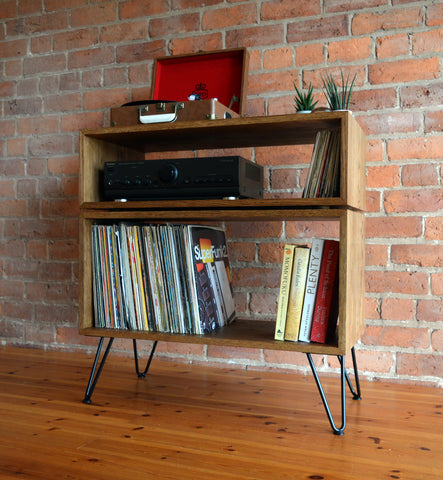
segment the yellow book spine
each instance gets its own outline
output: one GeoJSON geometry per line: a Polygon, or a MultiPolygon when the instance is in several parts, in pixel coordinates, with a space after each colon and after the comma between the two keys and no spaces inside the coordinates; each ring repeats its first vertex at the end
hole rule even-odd
{"type": "Polygon", "coordinates": [[[298,340],[305,288],[310,252],[309,247],[297,246],[295,250],[291,284],[289,296],[285,335],[285,340],[294,341],[298,340]]]}
{"type": "Polygon", "coordinates": [[[289,296],[290,284],[292,272],[293,260],[295,245],[289,245],[285,245],[282,268],[277,314],[275,333],[274,338],[277,340],[284,340],[285,327],[289,296]]]}

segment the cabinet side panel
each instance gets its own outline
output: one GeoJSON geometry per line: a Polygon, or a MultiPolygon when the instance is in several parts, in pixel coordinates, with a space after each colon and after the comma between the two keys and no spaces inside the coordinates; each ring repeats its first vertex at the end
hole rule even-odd
{"type": "Polygon", "coordinates": [[[361,210],[365,210],[366,204],[366,177],[365,173],[366,145],[366,139],[359,125],[353,117],[349,114],[343,119],[341,140],[342,138],[342,154],[341,177],[341,196],[347,204],[361,210]]]}
{"type": "Polygon", "coordinates": [[[79,185],[79,201],[80,205],[86,202],[97,202],[101,200],[100,196],[101,184],[101,173],[104,167],[105,161],[144,160],[144,153],[123,146],[97,139],[81,132],[80,137],[80,162],[79,185]]]}
{"type": "Polygon", "coordinates": [[[365,262],[365,218],[363,213],[351,211],[346,211],[341,220],[340,247],[340,314],[339,337],[339,346],[345,354],[355,345],[363,333],[364,327],[364,284],[365,262]]]}
{"type": "Polygon", "coordinates": [[[79,228],[79,330],[93,327],[93,314],[92,281],[92,261],[91,238],[91,231],[92,221],[84,218],[80,215],[79,228]]]}

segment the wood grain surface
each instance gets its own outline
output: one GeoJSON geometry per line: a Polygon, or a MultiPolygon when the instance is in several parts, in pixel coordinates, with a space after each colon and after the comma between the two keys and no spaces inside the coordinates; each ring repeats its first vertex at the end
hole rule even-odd
{"type": "MultiPolygon", "coordinates": [[[[397,479],[407,480],[441,479],[443,475],[443,393],[440,389],[379,382],[362,382],[362,401],[348,400],[348,425],[343,437],[332,435],[312,377],[276,372],[250,371],[194,365],[175,364],[154,359],[147,377],[140,380],[135,374],[133,360],[111,354],[100,378],[90,406],[81,403],[93,358],[81,353],[48,352],[23,348],[0,347],[0,478],[50,480],[70,479],[87,480],[177,479],[281,480],[292,479],[362,480],[397,479]]],[[[338,377],[329,377],[323,381],[335,413],[339,397],[338,377]]]]}

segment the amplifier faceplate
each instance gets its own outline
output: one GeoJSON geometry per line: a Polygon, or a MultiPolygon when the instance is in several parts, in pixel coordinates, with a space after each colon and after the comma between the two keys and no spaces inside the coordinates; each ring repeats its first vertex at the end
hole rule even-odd
{"type": "Polygon", "coordinates": [[[160,160],[105,162],[104,169],[104,195],[107,200],[127,199],[132,200],[211,198],[235,197],[244,198],[263,198],[263,167],[238,156],[186,158],[160,160]]]}

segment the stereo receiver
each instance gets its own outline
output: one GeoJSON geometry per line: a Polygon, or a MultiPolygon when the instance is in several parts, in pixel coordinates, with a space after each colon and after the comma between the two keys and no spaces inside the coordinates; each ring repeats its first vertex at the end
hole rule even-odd
{"type": "Polygon", "coordinates": [[[233,197],[240,198],[263,198],[263,167],[258,165],[239,156],[225,156],[219,157],[185,158],[161,160],[104,162],[104,195],[107,200],[196,199],[233,197]]]}

